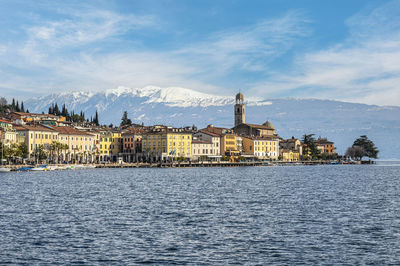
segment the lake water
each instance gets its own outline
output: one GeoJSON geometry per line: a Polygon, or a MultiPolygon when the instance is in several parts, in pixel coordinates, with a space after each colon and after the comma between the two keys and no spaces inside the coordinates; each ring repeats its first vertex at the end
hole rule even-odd
{"type": "Polygon", "coordinates": [[[46,172],[10,173],[0,175],[0,263],[55,264],[136,264],[148,263],[163,264],[308,264],[375,264],[400,264],[400,166],[389,162],[379,165],[355,166],[341,165],[321,166],[255,167],[225,168],[160,169],[102,169],[46,172]]]}

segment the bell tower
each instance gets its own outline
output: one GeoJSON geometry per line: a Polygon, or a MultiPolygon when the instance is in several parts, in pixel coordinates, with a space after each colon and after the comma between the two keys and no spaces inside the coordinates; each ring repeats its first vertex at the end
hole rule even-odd
{"type": "Polygon", "coordinates": [[[245,122],[245,111],[244,98],[243,94],[239,92],[236,96],[235,101],[234,109],[235,123],[235,127],[241,124],[244,124],[245,122]]]}

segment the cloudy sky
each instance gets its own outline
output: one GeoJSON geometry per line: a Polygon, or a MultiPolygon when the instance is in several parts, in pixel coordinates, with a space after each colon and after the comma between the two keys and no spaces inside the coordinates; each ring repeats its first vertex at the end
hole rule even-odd
{"type": "Polygon", "coordinates": [[[214,94],[231,95],[239,89],[249,95],[265,98],[287,97],[332,99],[383,105],[400,105],[400,1],[354,0],[321,1],[317,0],[275,0],[245,1],[199,0],[85,1],[40,1],[0,0],[0,96],[15,97],[22,99],[54,92],[84,90],[99,91],[119,86],[140,87],[151,85],[164,87],[179,86],[214,94]]]}

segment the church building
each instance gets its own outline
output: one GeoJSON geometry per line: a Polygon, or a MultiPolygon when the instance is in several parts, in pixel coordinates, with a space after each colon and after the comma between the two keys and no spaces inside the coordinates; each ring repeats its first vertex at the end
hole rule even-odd
{"type": "Polygon", "coordinates": [[[242,93],[238,93],[235,98],[234,113],[235,125],[233,129],[239,135],[245,136],[260,137],[279,137],[276,133],[275,128],[271,122],[267,121],[263,125],[254,124],[250,124],[245,122],[245,110],[244,97],[242,93]]]}

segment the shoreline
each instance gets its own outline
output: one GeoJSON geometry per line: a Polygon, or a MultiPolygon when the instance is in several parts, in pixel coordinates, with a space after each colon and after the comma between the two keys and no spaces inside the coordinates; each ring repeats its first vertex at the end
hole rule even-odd
{"type": "MultiPolygon", "coordinates": [[[[290,162],[282,162],[278,161],[274,162],[264,162],[260,161],[248,162],[211,162],[184,162],[162,163],[112,163],[80,164],[51,164],[41,166],[45,171],[60,170],[71,170],[103,168],[184,168],[207,167],[245,167],[268,166],[294,166],[317,165],[338,165],[349,164],[353,165],[370,164],[374,164],[377,162],[369,161],[360,162],[362,161],[347,163],[349,162],[325,161],[312,161],[290,162]]],[[[21,168],[31,168],[36,167],[31,165],[3,165],[5,166],[0,166],[0,168],[6,168],[12,171],[32,171],[29,169],[22,170],[21,168]]]]}

